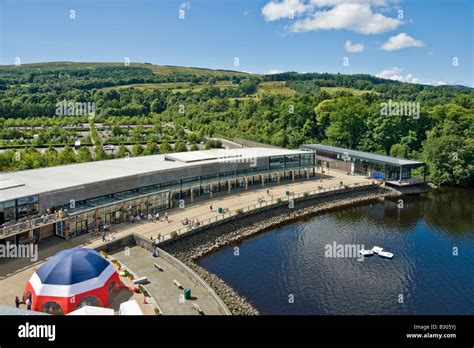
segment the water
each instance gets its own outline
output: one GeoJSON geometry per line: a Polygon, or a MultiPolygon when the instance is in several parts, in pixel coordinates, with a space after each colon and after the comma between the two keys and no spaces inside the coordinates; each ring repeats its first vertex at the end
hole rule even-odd
{"type": "Polygon", "coordinates": [[[362,314],[474,314],[474,191],[462,189],[445,189],[424,195],[403,197],[404,209],[398,210],[397,200],[368,203],[341,209],[300,221],[265,233],[218,251],[201,259],[200,265],[219,276],[246,298],[263,314],[339,314],[343,315],[362,314]],[[372,256],[361,262],[354,258],[325,258],[325,245],[335,243],[343,244],[363,244],[367,248],[378,245],[395,254],[392,260],[372,256]],[[240,256],[234,256],[237,247],[240,256]]]}

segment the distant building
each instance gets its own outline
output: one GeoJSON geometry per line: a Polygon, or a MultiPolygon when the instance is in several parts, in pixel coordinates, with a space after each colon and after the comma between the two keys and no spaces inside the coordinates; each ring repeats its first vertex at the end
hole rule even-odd
{"type": "Polygon", "coordinates": [[[423,183],[426,181],[426,164],[423,162],[397,158],[389,156],[376,154],[354,150],[319,144],[301,145],[301,149],[316,153],[316,162],[324,167],[340,170],[349,174],[365,175],[371,178],[383,180],[389,184],[401,186],[423,183]],[[422,179],[412,177],[411,170],[419,167],[424,167],[424,175],[422,179]]]}

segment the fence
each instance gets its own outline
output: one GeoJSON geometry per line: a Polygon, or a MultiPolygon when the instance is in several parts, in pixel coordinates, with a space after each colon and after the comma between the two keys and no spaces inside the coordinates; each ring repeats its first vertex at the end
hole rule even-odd
{"type": "Polygon", "coordinates": [[[299,193],[291,192],[287,195],[266,201],[229,211],[223,211],[220,215],[202,220],[199,220],[199,225],[192,225],[191,223],[164,236],[162,240],[165,241],[172,239],[177,236],[180,236],[190,232],[193,232],[202,228],[239,215],[272,206],[276,206],[282,203],[292,200],[294,201],[302,198],[307,199],[311,198],[312,199],[329,194],[333,194],[351,191],[371,187],[378,186],[374,181],[366,181],[364,182],[349,184],[345,184],[329,187],[321,187],[315,190],[307,191],[299,193]]]}
{"type": "Polygon", "coordinates": [[[30,219],[10,225],[7,225],[0,228],[0,238],[18,234],[29,230],[38,228],[65,220],[68,218],[67,214],[63,212],[59,212],[55,214],[44,215],[40,217],[30,219]]]}

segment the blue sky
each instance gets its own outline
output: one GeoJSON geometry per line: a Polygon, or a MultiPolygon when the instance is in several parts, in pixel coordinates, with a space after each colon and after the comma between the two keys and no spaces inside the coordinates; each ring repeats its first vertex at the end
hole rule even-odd
{"type": "Polygon", "coordinates": [[[13,64],[18,56],[22,63],[53,61],[123,61],[126,56],[133,62],[229,69],[263,73],[279,71],[365,73],[404,81],[437,84],[460,84],[474,86],[473,58],[474,14],[474,0],[211,0],[175,1],[171,0],[0,0],[0,64],[13,64]],[[179,8],[184,10],[184,19],[179,18],[179,8]],[[75,18],[70,20],[70,10],[75,10],[75,18]],[[234,66],[234,57],[239,57],[239,66],[234,66]],[[349,64],[343,65],[346,56],[349,64]]]}

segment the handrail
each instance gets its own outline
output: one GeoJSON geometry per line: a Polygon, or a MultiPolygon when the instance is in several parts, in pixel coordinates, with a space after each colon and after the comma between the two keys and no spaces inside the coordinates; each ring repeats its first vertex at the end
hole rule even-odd
{"type": "MultiPolygon", "coordinates": [[[[285,201],[293,200],[295,199],[322,196],[328,192],[342,192],[351,188],[355,188],[366,187],[376,185],[376,181],[364,181],[356,183],[339,185],[335,186],[318,188],[317,190],[305,191],[301,193],[289,192],[289,195],[284,195],[275,199],[273,197],[271,202],[265,201],[226,212],[219,215],[202,220],[198,219],[200,221],[199,226],[195,226],[189,225],[170,232],[163,236],[163,241],[169,240],[173,238],[172,235],[174,231],[179,236],[201,228],[218,222],[240,214],[260,209],[271,205],[275,206],[285,201]]],[[[192,219],[200,217],[196,216],[192,219]]]]}
{"type": "Polygon", "coordinates": [[[207,294],[211,297],[211,299],[215,301],[218,308],[220,312],[223,311],[225,315],[232,315],[226,304],[223,301],[217,294],[214,289],[207,284],[200,276],[185,264],[183,262],[161,249],[159,249],[159,255],[166,257],[167,261],[172,263],[183,272],[184,272],[191,281],[196,282],[205,289],[207,294]]]}
{"type": "Polygon", "coordinates": [[[0,238],[1,236],[5,237],[23,232],[30,229],[37,228],[68,219],[68,216],[66,212],[62,212],[60,213],[45,215],[36,218],[30,219],[10,225],[5,225],[2,227],[0,227],[0,238]]]}

